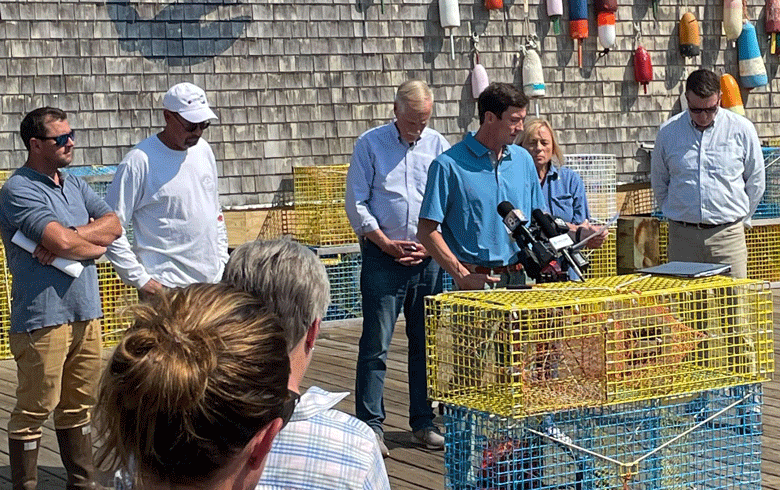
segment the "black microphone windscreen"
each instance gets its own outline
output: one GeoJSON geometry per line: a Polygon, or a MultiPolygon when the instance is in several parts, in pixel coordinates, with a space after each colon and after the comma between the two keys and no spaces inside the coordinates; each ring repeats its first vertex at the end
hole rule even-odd
{"type": "Polygon", "coordinates": [[[558,234],[549,216],[539,209],[534,209],[532,212],[532,216],[547,237],[550,238],[557,236],[558,234]]]}
{"type": "Polygon", "coordinates": [[[503,201],[498,205],[497,210],[499,214],[502,218],[505,218],[514,208],[514,207],[511,203],[507,201],[503,201]]]}

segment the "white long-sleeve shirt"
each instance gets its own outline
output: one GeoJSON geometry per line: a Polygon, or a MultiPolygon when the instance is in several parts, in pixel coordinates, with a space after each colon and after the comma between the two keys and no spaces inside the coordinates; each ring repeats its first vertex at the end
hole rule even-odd
{"type": "Polygon", "coordinates": [[[130,150],[120,164],[106,195],[106,202],[116,213],[123,227],[123,235],[107,248],[106,255],[123,281],[139,289],[152,278],[167,287],[179,287],[200,282],[214,283],[220,280],[228,258],[226,229],[219,201],[216,162],[210,146],[202,137],[196,145],[184,151],[171,150],[161,142],[157,135],[153,135],[130,150]],[[132,249],[125,232],[132,222],[134,240],[132,249]]]}

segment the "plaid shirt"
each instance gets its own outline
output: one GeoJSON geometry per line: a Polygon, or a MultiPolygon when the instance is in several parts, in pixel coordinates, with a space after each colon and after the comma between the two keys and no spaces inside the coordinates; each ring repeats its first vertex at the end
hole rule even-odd
{"type": "Polygon", "coordinates": [[[302,396],[289,423],[276,437],[256,490],[306,489],[315,490],[389,490],[390,486],[383,459],[373,431],[363,422],[350,415],[331,409],[349,393],[329,393],[315,386],[310,388],[302,396]]]}

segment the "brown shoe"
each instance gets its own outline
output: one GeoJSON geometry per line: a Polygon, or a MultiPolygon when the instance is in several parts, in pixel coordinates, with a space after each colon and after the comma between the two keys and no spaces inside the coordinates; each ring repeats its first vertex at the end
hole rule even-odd
{"type": "Polygon", "coordinates": [[[37,490],[37,461],[40,443],[40,438],[36,439],[26,440],[9,439],[9,456],[11,472],[12,486],[13,490],[37,490]]]}
{"type": "Polygon", "coordinates": [[[56,433],[60,449],[60,455],[68,475],[66,490],[104,490],[104,488],[94,481],[94,466],[92,456],[91,428],[88,424],[84,426],[67,429],[57,429],[56,433]]]}

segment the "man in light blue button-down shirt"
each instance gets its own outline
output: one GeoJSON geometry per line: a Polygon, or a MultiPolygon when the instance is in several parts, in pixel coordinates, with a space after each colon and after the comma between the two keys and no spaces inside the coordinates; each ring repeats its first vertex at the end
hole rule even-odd
{"type": "Polygon", "coordinates": [[[765,186],[764,163],[759,139],[753,124],[745,117],[720,107],[720,82],[717,75],[709,70],[700,69],[691,73],[686,82],[687,110],[673,117],[662,125],[658,133],[651,161],[651,181],[656,200],[664,216],[669,219],[669,260],[730,264],[732,277],[743,278],[747,277],[747,252],[744,229],[762,197],[765,186]]]}
{"type": "Polygon", "coordinates": [[[368,424],[376,433],[384,456],[390,455],[383,440],[383,423],[385,416],[383,393],[387,354],[396,321],[403,307],[408,340],[409,420],[415,441],[432,449],[442,448],[445,441],[433,424],[433,413],[427,399],[425,346],[424,297],[441,291],[442,274],[438,265],[416,238],[418,217],[431,161],[451,146],[441,134],[427,127],[433,105],[432,93],[424,81],[412,80],[399,86],[394,105],[395,120],[385,125],[374,128],[361,135],[356,142],[347,176],[346,197],[346,211],[352,227],[360,238],[362,255],[361,284],[363,319],[363,332],[360,340],[356,374],[356,416],[368,424]]]}

